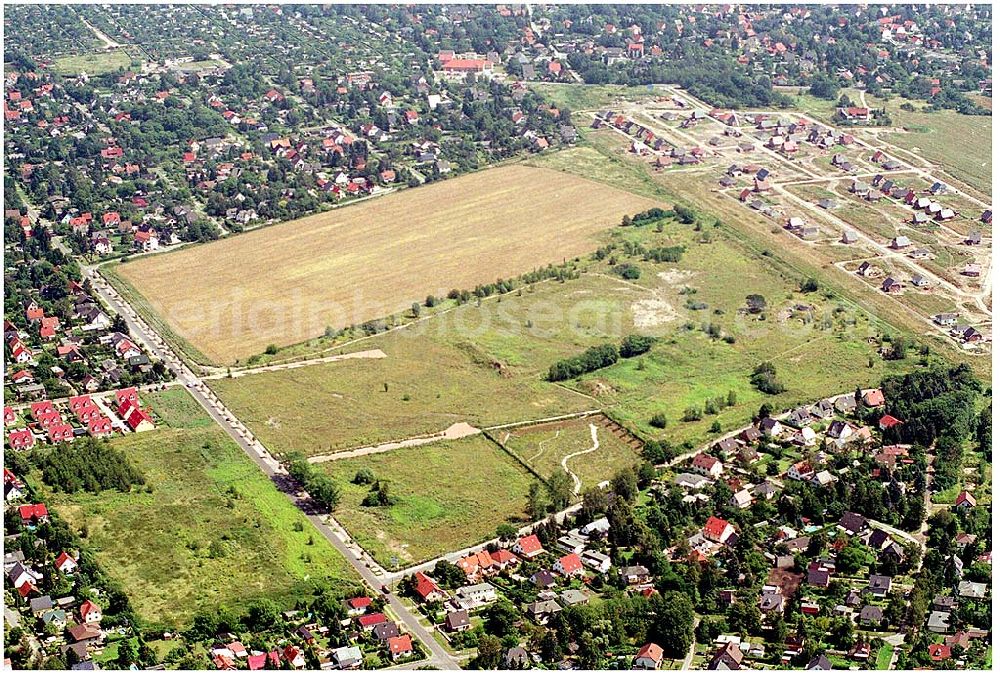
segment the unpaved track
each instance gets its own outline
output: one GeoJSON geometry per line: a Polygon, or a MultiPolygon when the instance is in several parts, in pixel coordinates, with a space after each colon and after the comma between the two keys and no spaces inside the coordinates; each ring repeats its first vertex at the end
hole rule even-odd
{"type": "Polygon", "coordinates": [[[315,358],[278,364],[269,365],[232,371],[228,373],[219,373],[201,378],[205,380],[235,378],[259,373],[288,370],[307,366],[353,359],[380,359],[388,357],[381,349],[368,350],[315,358]]]}
{"type": "Polygon", "coordinates": [[[597,450],[601,446],[597,437],[597,426],[592,423],[589,424],[593,446],[588,449],[569,454],[563,457],[561,464],[563,470],[570,475],[574,483],[574,494],[579,495],[582,483],[578,476],[568,468],[568,461],[575,457],[591,453],[597,450]]]}
{"type": "Polygon", "coordinates": [[[452,425],[443,431],[432,435],[415,437],[397,441],[347,450],[342,452],[316,456],[308,458],[308,463],[320,463],[381,453],[401,448],[419,446],[443,440],[456,440],[481,433],[481,430],[464,422],[460,422],[452,425]]]}

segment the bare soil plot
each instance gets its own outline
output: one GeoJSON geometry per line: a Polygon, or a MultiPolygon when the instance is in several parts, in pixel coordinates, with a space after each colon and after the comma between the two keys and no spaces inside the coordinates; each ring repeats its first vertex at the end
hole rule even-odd
{"type": "Polygon", "coordinates": [[[327,326],[342,327],[379,318],[405,309],[428,294],[442,295],[452,288],[469,288],[591,252],[599,246],[602,232],[617,224],[624,213],[632,214],[660,203],[565,173],[526,166],[508,166],[490,170],[315,215],[167,255],[146,257],[121,266],[119,272],[147,298],[155,311],[208,357],[226,363],[261,352],[268,344],[289,345],[321,334],[327,326]]]}

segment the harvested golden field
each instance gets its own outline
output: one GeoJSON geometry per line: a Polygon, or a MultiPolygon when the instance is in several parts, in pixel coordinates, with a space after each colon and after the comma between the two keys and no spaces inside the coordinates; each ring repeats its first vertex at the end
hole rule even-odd
{"type": "Polygon", "coordinates": [[[602,241],[601,233],[618,224],[622,216],[654,207],[658,202],[576,176],[548,169],[515,165],[488,170],[315,215],[170,254],[145,257],[121,266],[118,272],[146,298],[152,307],[178,334],[211,359],[226,364],[262,352],[268,344],[291,345],[323,333],[326,327],[345,327],[399,312],[430,294],[441,296],[453,288],[468,289],[596,250],[602,241]]]}

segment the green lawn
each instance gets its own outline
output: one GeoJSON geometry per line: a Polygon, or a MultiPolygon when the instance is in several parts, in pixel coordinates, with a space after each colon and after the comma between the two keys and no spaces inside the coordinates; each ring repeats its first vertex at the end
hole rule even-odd
{"type": "Polygon", "coordinates": [[[354,578],[346,561],[320,536],[300,513],[221,430],[208,424],[186,392],[177,388],[163,393],[143,394],[143,401],[152,404],[159,419],[175,423],[183,418],[188,423],[175,426],[162,425],[155,431],[131,435],[113,441],[145,475],[150,491],[61,494],[47,494],[47,501],[75,527],[87,527],[86,543],[110,575],[122,583],[142,618],[182,628],[196,611],[224,604],[234,607],[256,597],[270,597],[290,606],[308,584],[325,580],[332,582],[354,578]]]}
{"type": "Polygon", "coordinates": [[[877,654],[876,663],[876,670],[888,670],[893,653],[893,646],[886,643],[883,643],[877,654]]]}
{"type": "Polygon", "coordinates": [[[484,436],[476,435],[461,440],[441,442],[361,457],[331,461],[316,465],[334,478],[343,489],[343,496],[335,515],[353,537],[384,566],[401,567],[474,544],[494,535],[497,526],[505,522],[522,520],[528,487],[533,477],[517,462],[484,436]],[[390,493],[397,501],[388,507],[363,507],[361,503],[371,486],[351,483],[360,468],[371,468],[377,479],[388,481],[390,493]]]}
{"type": "Polygon", "coordinates": [[[57,58],[52,65],[52,71],[62,75],[77,75],[84,72],[88,75],[99,75],[129,68],[132,59],[123,51],[117,50],[105,52],[98,52],[76,55],[70,55],[57,58]]]}
{"type": "Polygon", "coordinates": [[[311,455],[438,432],[459,421],[483,427],[594,409],[594,400],[542,379],[550,364],[603,341],[616,340],[632,329],[629,306],[646,292],[610,278],[590,275],[566,283],[544,282],[502,298],[490,297],[432,317],[425,322],[351,346],[347,351],[380,348],[388,357],[376,360],[352,360],[212,381],[212,386],[235,414],[248,423],[273,452],[299,450],[311,455]]]}

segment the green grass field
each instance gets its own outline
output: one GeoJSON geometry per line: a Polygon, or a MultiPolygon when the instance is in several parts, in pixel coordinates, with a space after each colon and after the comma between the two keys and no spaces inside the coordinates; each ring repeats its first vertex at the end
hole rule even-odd
{"type": "Polygon", "coordinates": [[[922,112],[924,104],[918,101],[911,101],[916,110],[912,112],[900,109],[905,99],[897,98],[884,104],[893,121],[893,126],[906,128],[907,132],[884,134],[886,140],[904,149],[916,152],[926,159],[941,166],[946,172],[987,196],[992,193],[992,116],[963,115],[951,110],[943,110],[932,112],[922,112]]]}
{"type": "Polygon", "coordinates": [[[151,491],[64,494],[48,494],[47,501],[75,527],[87,527],[86,543],[109,574],[122,584],[143,619],[183,628],[196,611],[224,605],[235,607],[256,597],[270,597],[290,607],[311,582],[352,580],[350,566],[221,430],[211,424],[185,391],[176,389],[142,395],[163,423],[156,431],[132,435],[113,441],[145,475],[151,491]]]}
{"type": "Polygon", "coordinates": [[[103,52],[98,52],[76,55],[70,55],[57,58],[52,65],[52,71],[62,75],[77,75],[84,72],[88,75],[99,75],[129,68],[132,59],[123,51],[117,50],[103,52]]]}
{"type": "MultiPolygon", "coordinates": [[[[348,350],[382,348],[387,359],[346,361],[212,381],[213,386],[232,411],[247,423],[273,452],[296,450],[312,455],[442,431],[456,421],[485,426],[532,420],[595,408],[594,400],[542,379],[550,364],[606,340],[616,340],[633,329],[630,305],[649,293],[605,276],[588,275],[565,283],[544,282],[500,298],[485,298],[478,307],[475,301],[415,325],[353,345],[348,350]]],[[[604,269],[595,263],[587,263],[590,269],[604,269]]]]}
{"type": "Polygon", "coordinates": [[[360,457],[326,462],[315,466],[332,476],[343,489],[343,497],[334,515],[351,535],[384,566],[401,567],[470,545],[493,536],[499,524],[523,519],[528,487],[533,478],[516,461],[483,435],[360,457]],[[371,487],[350,482],[361,468],[370,468],[378,480],[387,480],[396,503],[387,507],[364,507],[360,504],[371,487]]]}
{"type": "Polygon", "coordinates": [[[567,455],[584,451],[593,447],[590,425],[594,424],[597,429],[598,449],[569,459],[566,466],[581,479],[582,490],[612,478],[621,469],[635,466],[641,459],[640,453],[618,437],[601,423],[601,417],[589,418],[513,429],[497,433],[498,439],[523,461],[542,476],[547,477],[556,471],[562,471],[561,461],[567,455]]]}

